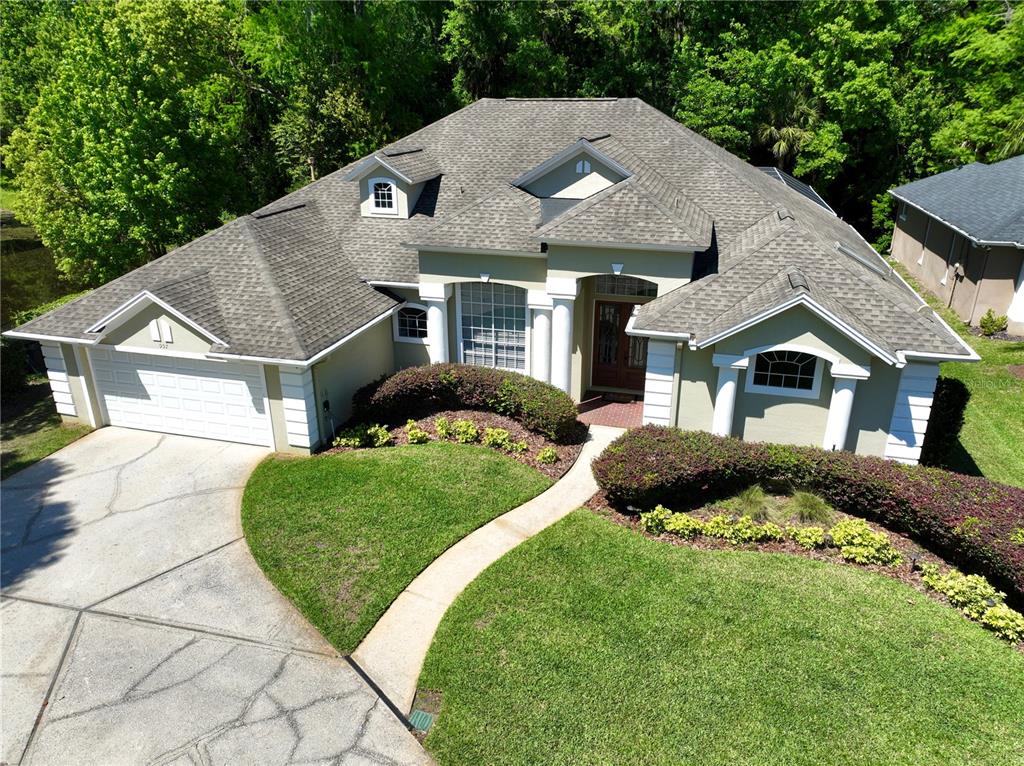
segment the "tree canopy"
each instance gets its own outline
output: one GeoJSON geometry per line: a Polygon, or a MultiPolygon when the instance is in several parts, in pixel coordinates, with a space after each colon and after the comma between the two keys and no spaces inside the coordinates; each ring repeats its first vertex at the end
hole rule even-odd
{"type": "Polygon", "coordinates": [[[766,5],[755,2],[607,2],[603,0],[407,3],[390,0],[345,3],[179,0],[158,3],[50,0],[30,4],[6,3],[0,21],[0,140],[5,178],[21,190],[21,215],[36,226],[64,272],[98,285],[229,219],[309,182],[477,98],[519,96],[638,96],[747,160],[778,166],[812,184],[843,216],[885,245],[892,219],[888,187],[967,162],[998,160],[1024,150],[1024,16],[1012,0],[935,0],[909,3],[821,0],[766,5]]]}

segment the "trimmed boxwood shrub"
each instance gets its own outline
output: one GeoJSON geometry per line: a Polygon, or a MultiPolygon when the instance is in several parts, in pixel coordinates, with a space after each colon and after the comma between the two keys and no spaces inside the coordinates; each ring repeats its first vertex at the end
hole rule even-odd
{"type": "Polygon", "coordinates": [[[931,550],[985,576],[1010,593],[1014,603],[1024,603],[1024,546],[1012,539],[1016,530],[1024,526],[1024,489],[926,466],[909,466],[878,458],[811,448],[748,442],[659,426],[646,426],[628,432],[611,444],[593,464],[594,475],[611,503],[622,509],[646,510],[661,504],[680,511],[726,498],[753,484],[803,489],[816,493],[838,511],[878,522],[893,530],[906,533],[931,550]]]}
{"type": "Polygon", "coordinates": [[[571,398],[558,388],[517,373],[467,365],[447,364],[434,364],[429,366],[411,367],[361,388],[353,397],[353,420],[383,420],[396,425],[410,418],[418,419],[437,411],[466,409],[483,410],[511,417],[529,430],[542,434],[559,443],[565,443],[577,436],[577,409],[571,398]]]}

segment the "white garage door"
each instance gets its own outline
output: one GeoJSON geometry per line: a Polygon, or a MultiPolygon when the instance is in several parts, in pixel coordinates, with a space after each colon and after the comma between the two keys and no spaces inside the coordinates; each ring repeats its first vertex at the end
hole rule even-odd
{"type": "Polygon", "coordinates": [[[119,352],[111,349],[93,348],[89,352],[100,397],[111,425],[230,441],[270,446],[272,437],[263,375],[259,365],[119,352]]]}

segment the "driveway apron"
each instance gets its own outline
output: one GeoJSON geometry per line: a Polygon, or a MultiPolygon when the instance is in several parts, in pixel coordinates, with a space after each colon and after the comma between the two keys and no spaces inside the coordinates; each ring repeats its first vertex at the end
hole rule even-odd
{"type": "Polygon", "coordinates": [[[238,509],[245,480],[267,451],[256,447],[108,427],[93,433],[2,483],[2,590],[0,594],[2,737],[0,763],[52,764],[383,763],[430,763],[419,744],[372,690],[264,578],[242,538],[238,509]]]}

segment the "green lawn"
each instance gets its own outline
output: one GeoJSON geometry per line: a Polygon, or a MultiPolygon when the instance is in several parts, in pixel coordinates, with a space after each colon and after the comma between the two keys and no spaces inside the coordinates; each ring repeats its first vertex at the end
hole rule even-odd
{"type": "Polygon", "coordinates": [[[506,456],[485,448],[443,443],[432,443],[304,458],[269,457],[253,472],[243,496],[242,523],[249,546],[266,575],[306,616],[339,651],[350,653],[404,588],[437,556],[477,527],[540,493],[551,484],[546,476],[506,456]]]}
{"type": "Polygon", "coordinates": [[[917,283],[899,263],[890,261],[900,273],[928,302],[975,350],[982,357],[978,363],[945,363],[940,366],[941,375],[961,380],[968,388],[970,396],[960,437],[961,448],[944,467],[960,472],[984,476],[996,481],[1024,487],[1024,379],[1014,376],[1008,369],[1008,365],[1024,365],[1024,343],[989,339],[972,335],[967,325],[951,310],[917,283]]]}
{"type": "Polygon", "coordinates": [[[4,397],[0,411],[0,477],[5,478],[66,446],[90,431],[90,427],[83,425],[63,425],[59,416],[55,411],[49,385],[45,380],[34,380],[29,382],[25,391],[17,395],[4,397]]]}
{"type": "Polygon", "coordinates": [[[650,540],[587,511],[578,511],[501,558],[470,586],[447,612],[428,656],[419,684],[443,694],[442,710],[425,743],[440,764],[785,764],[991,764],[1001,766],[1024,763],[1024,657],[976,624],[897,581],[859,569],[779,554],[701,551],[650,540]]]}

